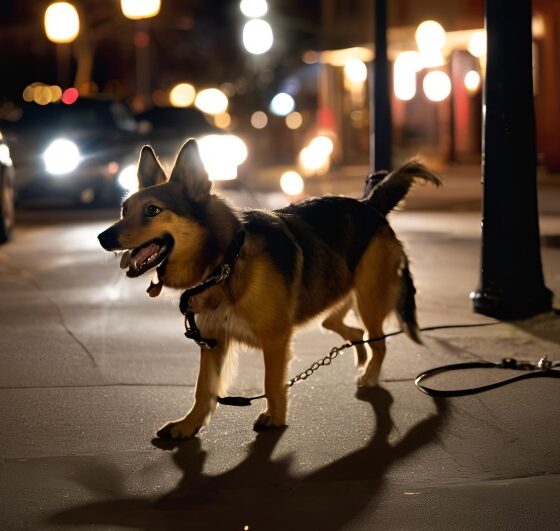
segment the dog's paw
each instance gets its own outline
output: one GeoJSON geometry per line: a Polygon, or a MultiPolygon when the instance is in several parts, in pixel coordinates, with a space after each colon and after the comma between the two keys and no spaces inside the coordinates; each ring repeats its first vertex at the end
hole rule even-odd
{"type": "Polygon", "coordinates": [[[176,421],[171,421],[167,423],[158,430],[156,436],[162,439],[174,439],[172,440],[184,439],[193,437],[197,434],[201,427],[188,421],[187,419],[176,421]]]}
{"type": "Polygon", "coordinates": [[[356,378],[356,382],[358,387],[364,387],[373,388],[379,386],[379,375],[366,370],[364,373],[356,378]]]}
{"type": "Polygon", "coordinates": [[[254,423],[253,428],[256,431],[262,431],[271,429],[276,428],[283,428],[286,426],[285,419],[280,419],[276,418],[269,413],[265,412],[260,414],[254,423]]]}

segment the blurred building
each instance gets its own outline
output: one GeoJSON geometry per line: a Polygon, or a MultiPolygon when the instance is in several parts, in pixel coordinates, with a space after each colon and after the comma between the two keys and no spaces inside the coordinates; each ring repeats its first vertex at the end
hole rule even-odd
{"type": "MultiPolygon", "coordinates": [[[[480,38],[484,29],[484,0],[464,0],[455,2],[396,0],[389,2],[388,41],[392,77],[391,98],[392,102],[394,157],[395,162],[419,153],[434,164],[444,165],[453,162],[479,163],[481,152],[481,123],[485,57],[480,38]],[[436,21],[445,29],[445,40],[439,48],[442,57],[429,58],[422,64],[413,64],[417,59],[409,53],[421,51],[415,37],[418,26],[427,19],[436,21]]],[[[322,7],[322,24],[325,47],[318,55],[318,109],[315,122],[316,133],[330,136],[335,144],[330,163],[335,166],[368,165],[370,112],[368,80],[360,74],[361,64],[365,64],[369,70],[375,55],[373,47],[373,2],[362,0],[347,1],[324,0],[322,7]]],[[[550,172],[560,172],[560,147],[554,125],[560,118],[560,103],[556,93],[560,82],[560,0],[535,0],[533,22],[534,62],[534,82],[539,162],[550,172]]],[[[428,37],[437,40],[434,31],[428,31],[428,37]]]]}

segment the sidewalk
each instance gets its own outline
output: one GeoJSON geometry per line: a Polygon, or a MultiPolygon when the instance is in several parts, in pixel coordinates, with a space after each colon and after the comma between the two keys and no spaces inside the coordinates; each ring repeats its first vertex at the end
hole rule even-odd
{"type": "MultiPolygon", "coordinates": [[[[446,364],[474,360],[560,358],[560,318],[552,313],[491,327],[425,332],[422,347],[401,335],[390,339],[379,390],[356,392],[353,356],[349,351],[290,390],[289,428],[255,435],[251,425],[263,404],[245,408],[219,407],[209,427],[192,440],[174,444],[153,439],[156,429],[164,422],[184,414],[192,399],[198,364],[197,348],[182,337],[182,323],[173,298],[148,299],[145,279],[127,279],[94,239],[109,218],[19,227],[15,241],[0,249],[0,419],[0,527],[1,531],[96,530],[196,531],[423,530],[556,531],[560,517],[560,382],[557,378],[525,381],[479,395],[435,401],[416,389],[412,380],[420,371],[446,364]]],[[[391,214],[391,222],[408,250],[416,285],[419,325],[489,322],[472,311],[469,293],[478,284],[480,217],[478,213],[408,210],[391,214]]],[[[343,340],[314,326],[296,336],[290,376],[305,369],[343,340]]],[[[546,284],[560,301],[560,216],[541,217],[543,265],[546,284]]],[[[244,350],[231,395],[256,395],[262,389],[262,355],[244,350]]],[[[470,387],[504,375],[491,371],[460,372],[431,382],[434,386],[470,387]]]]}

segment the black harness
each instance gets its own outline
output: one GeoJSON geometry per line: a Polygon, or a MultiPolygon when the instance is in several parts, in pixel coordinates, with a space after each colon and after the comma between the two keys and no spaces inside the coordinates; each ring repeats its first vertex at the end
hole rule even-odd
{"type": "Polygon", "coordinates": [[[207,279],[188,289],[181,295],[180,306],[181,313],[185,314],[185,337],[193,340],[203,349],[209,350],[215,348],[217,342],[215,339],[203,337],[196,324],[194,312],[188,310],[191,297],[201,293],[211,287],[219,284],[225,281],[231,276],[234,265],[237,260],[246,235],[245,231],[240,229],[233,240],[226,250],[222,265],[217,267],[207,279]]]}

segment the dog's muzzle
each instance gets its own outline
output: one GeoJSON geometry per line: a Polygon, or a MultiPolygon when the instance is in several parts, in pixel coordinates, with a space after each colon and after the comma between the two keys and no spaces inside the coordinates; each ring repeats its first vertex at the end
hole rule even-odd
{"type": "Polygon", "coordinates": [[[109,228],[103,232],[98,235],[98,239],[101,245],[105,250],[110,251],[117,250],[122,248],[116,236],[116,232],[113,228],[109,228]]]}

